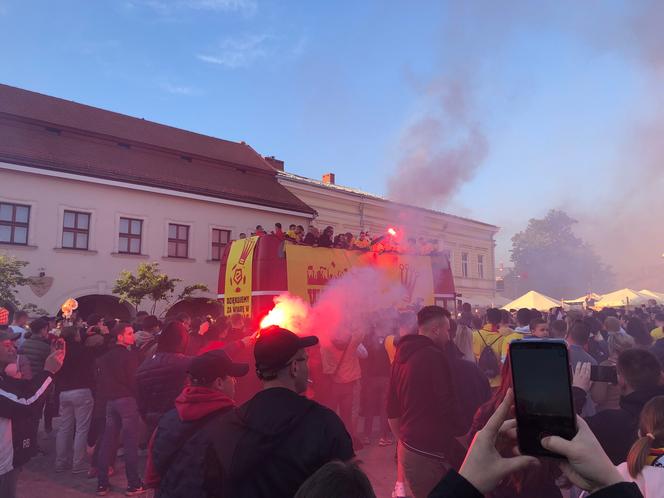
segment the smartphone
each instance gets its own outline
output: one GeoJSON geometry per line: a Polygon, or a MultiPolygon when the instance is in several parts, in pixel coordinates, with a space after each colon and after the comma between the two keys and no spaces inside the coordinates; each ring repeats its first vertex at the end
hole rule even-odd
{"type": "Polygon", "coordinates": [[[614,384],[618,383],[616,366],[591,365],[590,381],[603,382],[614,384]]]}
{"type": "Polygon", "coordinates": [[[561,458],[561,456],[544,449],[540,442],[544,436],[555,435],[570,440],[575,436],[577,430],[571,385],[571,372],[569,364],[567,347],[564,341],[552,339],[521,339],[509,344],[516,413],[518,445],[522,454],[561,458]]]}

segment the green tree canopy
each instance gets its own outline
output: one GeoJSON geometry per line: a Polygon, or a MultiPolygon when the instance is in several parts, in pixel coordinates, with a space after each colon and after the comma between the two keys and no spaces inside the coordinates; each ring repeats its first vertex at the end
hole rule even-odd
{"type": "Polygon", "coordinates": [[[0,254],[0,306],[8,306],[16,310],[24,310],[31,314],[44,315],[48,313],[32,303],[22,303],[17,299],[18,287],[25,286],[30,284],[30,278],[24,276],[23,270],[29,263],[6,254],[0,254]]]}
{"type": "Polygon", "coordinates": [[[18,309],[22,306],[16,296],[18,292],[18,287],[24,286],[29,284],[29,279],[23,275],[23,270],[28,264],[28,262],[22,261],[12,256],[4,254],[0,254],[0,305],[10,305],[13,309],[18,309]]]}
{"type": "MultiPolygon", "coordinates": [[[[161,272],[157,262],[139,264],[135,274],[127,270],[122,271],[115,283],[113,293],[117,295],[121,302],[128,302],[139,310],[144,300],[150,301],[150,313],[154,315],[158,302],[171,303],[177,286],[182,280],[177,278],[171,278],[166,274],[161,272]]],[[[198,283],[185,286],[181,293],[174,297],[176,301],[192,298],[196,291],[208,292],[208,287],[204,284],[198,283]]]]}
{"type": "Polygon", "coordinates": [[[591,291],[598,292],[607,292],[613,284],[614,275],[610,268],[602,262],[591,246],[575,235],[572,229],[577,222],[562,210],[552,210],[542,219],[530,219],[526,229],[512,236],[511,260],[514,264],[513,272],[518,281],[518,292],[522,293],[531,290],[536,290],[555,298],[574,298],[591,291]]]}

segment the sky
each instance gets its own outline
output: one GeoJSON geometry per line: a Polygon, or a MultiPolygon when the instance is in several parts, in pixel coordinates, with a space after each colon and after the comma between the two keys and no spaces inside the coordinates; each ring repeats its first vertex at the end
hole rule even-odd
{"type": "MultiPolygon", "coordinates": [[[[436,181],[446,184],[426,202],[432,207],[500,226],[496,251],[496,262],[509,264],[510,237],[533,217],[541,217],[551,208],[563,208],[580,221],[578,229],[612,265],[621,265],[622,257],[607,250],[605,235],[612,228],[597,221],[604,206],[615,206],[635,156],[629,152],[642,126],[658,123],[660,106],[652,102],[657,87],[652,68],[661,62],[655,49],[660,41],[650,0],[561,2],[347,1],[310,2],[281,0],[64,0],[60,1],[0,0],[0,82],[234,141],[246,141],[260,153],[284,159],[287,171],[315,178],[334,171],[337,183],[391,196],[400,185],[430,183],[411,168],[413,157],[428,158],[436,181]],[[448,169],[446,150],[463,149],[469,129],[481,136],[482,149],[466,163],[463,153],[454,169],[448,169]],[[435,125],[426,144],[421,139],[422,123],[435,125]],[[450,88],[460,88],[450,100],[450,88]]],[[[644,257],[655,266],[664,246],[651,248],[644,257]]],[[[421,192],[404,189],[401,196],[419,198],[421,192]]]]}

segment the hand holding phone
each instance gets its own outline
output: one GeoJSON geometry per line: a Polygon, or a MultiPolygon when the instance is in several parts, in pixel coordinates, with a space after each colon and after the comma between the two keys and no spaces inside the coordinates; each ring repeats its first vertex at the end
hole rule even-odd
{"type": "Polygon", "coordinates": [[[496,487],[504,478],[517,471],[539,465],[539,460],[530,456],[517,455],[512,457],[505,457],[504,454],[514,454],[516,447],[516,421],[512,419],[507,420],[514,400],[513,393],[510,388],[506,394],[505,398],[488,421],[482,430],[477,433],[469,449],[459,472],[467,480],[482,494],[486,494],[496,487]]]}
{"type": "Polygon", "coordinates": [[[512,342],[510,346],[510,357],[514,390],[519,448],[522,454],[536,456],[559,457],[561,456],[541,446],[542,438],[553,435],[569,440],[573,438],[577,431],[571,386],[571,378],[567,347],[564,341],[548,339],[525,339],[512,342]]]}
{"type": "Polygon", "coordinates": [[[568,460],[560,463],[561,470],[571,482],[583,489],[592,492],[624,480],[602,448],[592,431],[581,417],[577,417],[578,432],[571,441],[555,436],[546,437],[542,441],[542,446],[555,454],[562,455],[568,460]]]}
{"type": "Polygon", "coordinates": [[[614,384],[618,384],[617,370],[615,366],[605,365],[592,365],[590,368],[590,380],[596,382],[602,382],[614,384]]]}

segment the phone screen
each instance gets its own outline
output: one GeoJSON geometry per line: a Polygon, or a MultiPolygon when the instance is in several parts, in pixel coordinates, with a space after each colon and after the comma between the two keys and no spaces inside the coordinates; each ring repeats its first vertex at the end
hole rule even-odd
{"type": "Polygon", "coordinates": [[[617,376],[617,371],[615,366],[591,365],[591,373],[590,377],[591,381],[611,383],[612,384],[617,384],[618,381],[617,376]]]}
{"type": "Polygon", "coordinates": [[[576,424],[571,387],[571,377],[566,344],[562,341],[538,339],[515,341],[510,344],[510,354],[515,400],[518,438],[520,451],[524,454],[539,456],[558,456],[544,449],[540,443],[541,438],[553,434],[571,440],[576,433],[576,424]]]}

